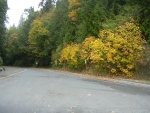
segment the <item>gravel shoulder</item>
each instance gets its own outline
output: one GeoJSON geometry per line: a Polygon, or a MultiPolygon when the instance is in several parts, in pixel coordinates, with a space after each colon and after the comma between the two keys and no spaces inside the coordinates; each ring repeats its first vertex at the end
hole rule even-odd
{"type": "Polygon", "coordinates": [[[115,78],[100,76],[96,76],[84,73],[79,73],[71,72],[63,70],[48,69],[45,70],[55,71],[56,72],[69,74],[75,76],[79,76],[89,79],[106,81],[117,83],[121,83],[122,84],[135,86],[142,87],[146,87],[150,88],[150,82],[149,82],[142,80],[137,80],[129,79],[119,78],[115,78]]]}

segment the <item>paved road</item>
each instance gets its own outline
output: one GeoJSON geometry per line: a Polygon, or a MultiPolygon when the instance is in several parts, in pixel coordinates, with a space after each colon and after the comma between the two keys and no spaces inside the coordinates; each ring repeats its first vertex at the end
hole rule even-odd
{"type": "Polygon", "coordinates": [[[84,77],[71,75],[70,73],[62,73],[48,70],[38,69],[27,69],[19,68],[17,73],[17,68],[12,69],[8,68],[6,72],[0,72],[0,113],[150,113],[150,87],[146,87],[126,84],[125,83],[97,80],[85,78],[84,77]],[[10,74],[9,70],[16,70],[15,73],[17,74],[10,74]]]}

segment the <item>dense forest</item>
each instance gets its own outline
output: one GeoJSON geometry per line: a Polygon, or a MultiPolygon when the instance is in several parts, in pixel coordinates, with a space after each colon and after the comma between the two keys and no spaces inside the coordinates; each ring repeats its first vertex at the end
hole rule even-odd
{"type": "Polygon", "coordinates": [[[6,20],[7,2],[6,0],[0,0],[0,63],[2,60],[4,65],[23,66],[56,67],[64,67],[72,70],[76,70],[80,71],[85,70],[91,70],[98,74],[103,72],[118,75],[122,75],[133,76],[139,67],[150,67],[150,52],[149,48],[150,42],[150,0],[81,0],[43,0],[39,3],[40,11],[35,11],[33,7],[24,10],[24,11],[20,18],[19,25],[17,26],[14,25],[7,29],[6,30],[5,24],[6,20]]]}

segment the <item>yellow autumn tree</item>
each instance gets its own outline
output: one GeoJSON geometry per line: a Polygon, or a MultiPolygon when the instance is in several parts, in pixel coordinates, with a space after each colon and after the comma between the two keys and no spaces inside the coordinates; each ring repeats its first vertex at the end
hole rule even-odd
{"type": "Polygon", "coordinates": [[[80,4],[79,0],[68,0],[69,2],[69,9],[71,9],[76,6],[79,6],[80,4]]]}
{"type": "Polygon", "coordinates": [[[94,39],[96,40],[92,42],[91,49],[92,50],[91,53],[91,58],[90,56],[91,63],[94,69],[95,71],[95,68],[98,72],[103,70],[100,69],[104,69],[101,67],[104,67],[105,57],[104,56],[104,52],[105,46],[103,42],[101,41],[103,40],[98,39],[94,39]]]}
{"type": "Polygon", "coordinates": [[[69,16],[70,19],[74,22],[78,21],[77,20],[77,14],[80,9],[80,7],[79,9],[80,4],[79,0],[68,0],[69,2],[69,7],[70,11],[68,16],[69,16]]]}
{"type": "Polygon", "coordinates": [[[77,20],[77,14],[80,9],[81,8],[79,8],[72,10],[69,14],[69,18],[74,22],[78,21],[77,20]]]}
{"type": "Polygon", "coordinates": [[[49,32],[45,27],[44,29],[43,24],[40,19],[37,18],[36,21],[35,19],[31,26],[31,29],[29,33],[29,40],[28,38],[29,47],[30,51],[35,54],[39,57],[43,56],[41,55],[43,54],[44,56],[43,49],[44,51],[44,47],[47,37],[48,39],[49,33],[49,32]]]}
{"type": "Polygon", "coordinates": [[[125,23],[125,24],[118,27],[117,30],[114,31],[110,30],[104,30],[99,33],[99,38],[102,39],[103,42],[105,42],[105,46],[104,50],[105,52],[105,56],[107,60],[107,66],[106,66],[110,71],[112,73],[118,73],[116,74],[122,73],[129,76],[132,76],[132,71],[135,67],[137,60],[142,58],[144,48],[143,44],[146,42],[142,39],[142,35],[141,32],[139,28],[136,24],[128,22],[125,23]]]}
{"type": "Polygon", "coordinates": [[[82,43],[80,55],[81,57],[81,59],[89,61],[88,60],[90,59],[92,50],[92,44],[95,40],[95,37],[93,36],[86,38],[82,43]]]}
{"type": "Polygon", "coordinates": [[[82,67],[82,65],[79,52],[80,52],[80,48],[81,48],[80,44],[73,44],[73,43],[70,45],[66,45],[62,51],[60,57],[60,64],[64,65],[64,66],[69,68],[70,69],[81,69],[82,67]]]}

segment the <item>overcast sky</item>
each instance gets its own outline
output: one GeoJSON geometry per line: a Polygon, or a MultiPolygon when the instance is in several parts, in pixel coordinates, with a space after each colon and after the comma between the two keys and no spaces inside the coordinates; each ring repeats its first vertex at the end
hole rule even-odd
{"type": "Polygon", "coordinates": [[[36,11],[38,9],[38,5],[41,0],[7,0],[8,5],[9,9],[7,12],[7,16],[9,17],[8,22],[10,22],[5,25],[8,27],[14,24],[17,26],[19,22],[21,14],[23,13],[24,9],[26,9],[32,6],[35,8],[36,11]]]}

